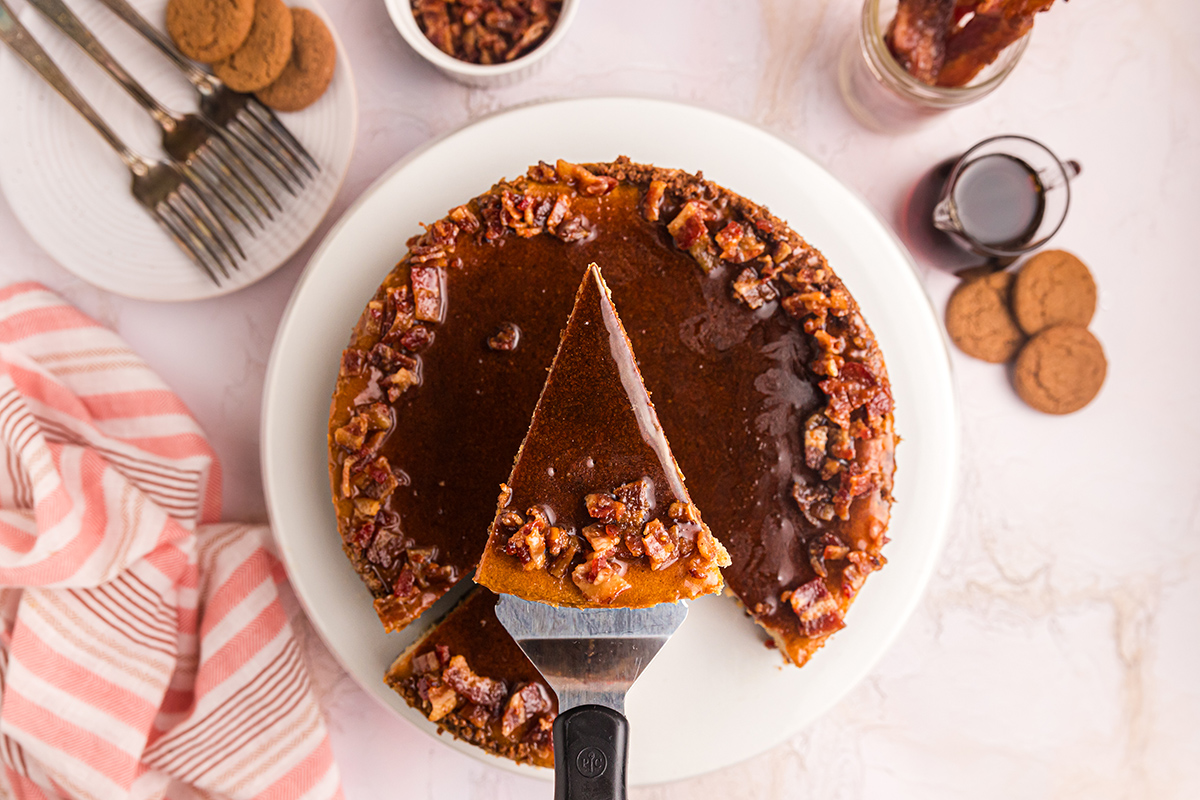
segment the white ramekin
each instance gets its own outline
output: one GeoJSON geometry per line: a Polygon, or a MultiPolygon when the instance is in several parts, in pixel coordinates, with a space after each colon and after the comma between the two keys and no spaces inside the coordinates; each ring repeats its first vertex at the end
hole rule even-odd
{"type": "Polygon", "coordinates": [[[491,65],[475,64],[457,59],[439,50],[422,32],[412,11],[411,0],[383,0],[395,26],[410,47],[447,76],[469,86],[495,88],[514,84],[533,74],[544,62],[545,58],[565,36],[577,11],[580,0],[563,0],[560,16],[547,39],[531,52],[511,62],[491,65]]]}

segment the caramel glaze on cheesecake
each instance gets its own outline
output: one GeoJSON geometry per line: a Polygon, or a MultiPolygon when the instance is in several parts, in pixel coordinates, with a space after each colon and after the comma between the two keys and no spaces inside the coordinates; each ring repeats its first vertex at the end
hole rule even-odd
{"type": "Polygon", "coordinates": [[[821,254],[765,209],[696,175],[619,160],[611,163],[539,165],[454,209],[409,242],[409,252],[386,278],[358,321],[343,357],[332,406],[329,434],[330,474],[344,550],[375,598],[376,611],[387,630],[403,628],[477,564],[495,511],[496,488],[508,475],[558,344],[558,335],[588,263],[601,262],[667,437],[705,521],[733,558],[724,575],[728,587],[791,662],[800,665],[836,630],[868,574],[882,566],[894,467],[893,402],[883,356],[857,305],[821,254]]]}
{"type": "Polygon", "coordinates": [[[593,263],[585,275],[525,437],[501,496],[474,581],[494,591],[557,606],[592,607],[646,607],[719,592],[723,586],[719,568],[730,564],[728,553],[707,527],[690,497],[639,372],[636,358],[598,266],[593,263]]]}

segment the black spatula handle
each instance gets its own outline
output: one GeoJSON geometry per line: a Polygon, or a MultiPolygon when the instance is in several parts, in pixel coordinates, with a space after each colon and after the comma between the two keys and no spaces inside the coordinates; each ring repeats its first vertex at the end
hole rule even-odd
{"type": "Polygon", "coordinates": [[[612,709],[597,705],[583,705],[559,714],[554,723],[553,730],[555,761],[555,800],[626,800],[626,767],[628,732],[628,722],[622,714],[612,709]]]}

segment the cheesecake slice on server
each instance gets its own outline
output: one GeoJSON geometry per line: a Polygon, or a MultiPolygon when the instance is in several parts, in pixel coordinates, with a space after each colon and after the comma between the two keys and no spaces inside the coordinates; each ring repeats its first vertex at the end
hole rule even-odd
{"type": "Polygon", "coordinates": [[[580,607],[645,607],[719,592],[723,586],[720,568],[731,564],[727,551],[713,535],[692,502],[643,382],[629,341],[598,267],[593,263],[586,272],[547,379],[507,483],[502,485],[497,509],[475,580],[490,590],[552,605],[580,607]]]}

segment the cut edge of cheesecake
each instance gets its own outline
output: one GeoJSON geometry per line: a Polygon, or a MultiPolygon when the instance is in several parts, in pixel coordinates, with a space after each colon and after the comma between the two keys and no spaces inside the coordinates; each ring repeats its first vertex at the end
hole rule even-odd
{"type": "Polygon", "coordinates": [[[602,608],[651,606],[720,592],[724,585],[719,569],[730,564],[729,554],[704,523],[691,499],[642,378],[630,343],[598,266],[593,262],[585,273],[547,378],[507,483],[502,484],[496,512],[474,580],[491,590],[557,606],[602,608]]]}

